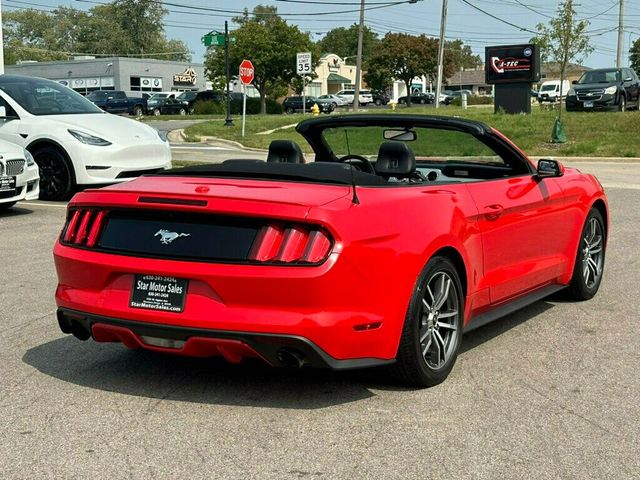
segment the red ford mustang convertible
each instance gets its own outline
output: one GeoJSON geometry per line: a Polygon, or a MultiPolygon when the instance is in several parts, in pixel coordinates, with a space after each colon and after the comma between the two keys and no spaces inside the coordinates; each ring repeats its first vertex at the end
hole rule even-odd
{"type": "Polygon", "coordinates": [[[401,115],[351,115],[305,120],[296,127],[301,141],[307,141],[316,161],[307,163],[297,142],[280,140],[272,142],[266,161],[236,159],[213,165],[178,168],[106,188],[78,193],[69,204],[66,223],[54,251],[59,281],[56,296],[60,329],[83,340],[123,343],[126,347],[203,357],[220,355],[232,363],[254,356],[274,366],[345,369],[387,365],[404,383],[429,387],[445,380],[455,362],[464,333],[562,289],[575,300],[587,300],[597,292],[602,278],[609,216],[605,193],[596,178],[547,159],[534,164],[505,136],[481,123],[454,118],[401,115]]]}

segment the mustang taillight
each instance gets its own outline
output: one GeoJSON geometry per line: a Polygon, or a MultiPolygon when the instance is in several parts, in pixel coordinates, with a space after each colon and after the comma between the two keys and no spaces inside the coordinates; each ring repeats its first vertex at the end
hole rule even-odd
{"type": "Polygon", "coordinates": [[[327,233],[319,229],[302,226],[291,226],[283,227],[276,225],[268,225],[261,228],[255,240],[249,255],[249,260],[264,263],[305,264],[316,264],[324,261],[330,252],[332,243],[327,233]]]}
{"type": "Polygon", "coordinates": [[[77,209],[72,212],[63,231],[62,238],[63,243],[80,246],[93,247],[96,243],[105,219],[106,212],[104,210],[88,209],[77,209]]]}

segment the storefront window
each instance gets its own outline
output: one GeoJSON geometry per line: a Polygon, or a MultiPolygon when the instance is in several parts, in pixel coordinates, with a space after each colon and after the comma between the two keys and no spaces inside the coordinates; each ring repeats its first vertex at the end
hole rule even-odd
{"type": "Polygon", "coordinates": [[[157,92],[162,91],[162,78],[153,78],[145,77],[131,76],[130,79],[131,91],[153,92],[157,92]]]}

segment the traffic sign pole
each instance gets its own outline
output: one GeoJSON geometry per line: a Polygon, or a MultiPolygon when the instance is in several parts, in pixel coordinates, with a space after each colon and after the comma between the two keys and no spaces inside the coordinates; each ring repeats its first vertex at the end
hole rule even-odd
{"type": "Polygon", "coordinates": [[[239,69],[239,77],[241,81],[242,85],[243,102],[242,115],[242,138],[245,134],[246,104],[246,86],[252,83],[254,79],[254,68],[252,63],[249,59],[244,59],[241,63],[239,69]]]}
{"type": "Polygon", "coordinates": [[[242,117],[242,132],[241,136],[244,137],[245,135],[245,130],[246,110],[246,86],[243,82],[242,87],[243,100],[242,117]]]}
{"type": "Polygon", "coordinates": [[[231,117],[230,106],[231,101],[229,88],[230,78],[229,53],[229,44],[228,25],[228,21],[225,20],[224,49],[225,62],[226,80],[226,113],[225,126],[229,127],[233,126],[233,122],[231,117]]]}
{"type": "Polygon", "coordinates": [[[306,111],[306,98],[305,96],[306,78],[307,75],[311,74],[311,52],[301,52],[297,53],[296,60],[296,70],[297,74],[301,76],[302,80],[302,111],[304,115],[306,111]]]}

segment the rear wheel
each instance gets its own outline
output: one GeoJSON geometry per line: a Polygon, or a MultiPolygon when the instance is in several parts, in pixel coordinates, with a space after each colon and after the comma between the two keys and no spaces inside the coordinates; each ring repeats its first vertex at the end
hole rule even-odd
{"type": "Polygon", "coordinates": [[[160,109],[157,108],[153,110],[153,115],[156,116],[162,115],[161,114],[161,113],[160,109]]]}
{"type": "Polygon", "coordinates": [[[454,265],[448,258],[439,256],[431,259],[424,268],[419,278],[408,309],[395,363],[392,367],[396,376],[406,384],[418,387],[427,387],[436,385],[444,381],[449,374],[456,360],[461,342],[463,322],[464,300],[460,278],[454,265]]]}
{"type": "Polygon", "coordinates": [[[423,104],[427,103],[426,102],[426,100],[424,99],[420,99],[420,103],[423,104]]]}
{"type": "Polygon", "coordinates": [[[575,300],[587,300],[593,297],[598,291],[602,278],[605,256],[605,231],[604,222],[601,214],[597,209],[592,208],[585,222],[581,235],[577,253],[573,275],[568,289],[568,293],[571,298],[575,300]]]}
{"type": "Polygon", "coordinates": [[[141,106],[135,106],[133,112],[134,116],[138,117],[143,115],[143,110],[141,106]]]}
{"type": "Polygon", "coordinates": [[[51,200],[58,201],[68,198],[74,185],[73,171],[69,162],[63,153],[58,148],[51,146],[45,146],[32,152],[34,158],[39,168],[40,174],[40,198],[44,200],[51,200]]]}
{"type": "Polygon", "coordinates": [[[288,114],[292,114],[294,113],[294,109],[291,107],[287,107],[286,106],[285,111],[288,114]]]}
{"type": "Polygon", "coordinates": [[[185,108],[181,108],[179,111],[179,115],[184,116],[188,113],[187,112],[185,108]]]}

